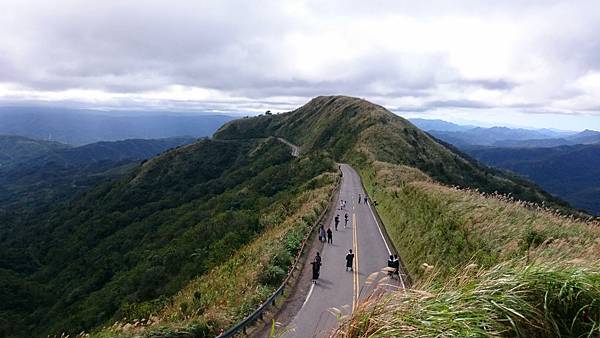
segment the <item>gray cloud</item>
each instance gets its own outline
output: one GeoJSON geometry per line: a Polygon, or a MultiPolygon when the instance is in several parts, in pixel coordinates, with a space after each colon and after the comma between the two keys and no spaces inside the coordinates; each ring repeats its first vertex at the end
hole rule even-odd
{"type": "Polygon", "coordinates": [[[67,90],[97,90],[117,98],[105,103],[97,98],[63,98],[73,104],[89,101],[115,106],[180,107],[187,109],[240,110],[274,106],[283,109],[316,95],[339,94],[379,98],[394,110],[418,112],[443,108],[485,109],[500,107],[529,111],[578,111],[553,107],[557,101],[597,95],[571,85],[580,77],[600,69],[600,43],[596,37],[600,24],[600,7],[593,1],[568,3],[507,1],[491,5],[473,1],[445,2],[423,5],[408,1],[390,2],[335,1],[331,2],[223,1],[170,1],[108,1],[89,3],[74,1],[41,2],[13,0],[3,3],[0,15],[0,85],[17,87],[28,94],[0,94],[0,103],[31,102],[67,90]],[[167,92],[174,85],[216,92],[204,98],[170,98],[167,92]],[[454,42],[469,42],[457,47],[439,38],[446,28],[457,31],[447,36],[454,42]],[[487,39],[478,35],[477,25],[498,35],[488,37],[492,44],[480,46],[487,39]],[[461,48],[486,56],[484,48],[498,49],[490,58],[471,56],[461,48]],[[153,91],[167,93],[159,98],[152,98],[153,91]],[[399,99],[413,100],[411,104],[395,103],[399,99]],[[493,58],[508,53],[511,60],[493,58]],[[510,27],[518,27],[518,32],[509,32],[510,27]]]}

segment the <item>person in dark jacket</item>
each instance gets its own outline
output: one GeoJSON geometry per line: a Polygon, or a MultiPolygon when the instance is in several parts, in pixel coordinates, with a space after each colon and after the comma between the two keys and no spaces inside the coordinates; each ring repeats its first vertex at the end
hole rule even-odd
{"type": "Polygon", "coordinates": [[[394,259],[393,261],[395,270],[395,274],[399,277],[399,271],[400,263],[399,258],[397,254],[394,255],[394,259]]]}
{"type": "Polygon", "coordinates": [[[321,257],[319,253],[318,251],[313,262],[311,262],[312,268],[312,283],[315,284],[319,277],[320,273],[321,261],[321,257]]]}
{"type": "Polygon", "coordinates": [[[330,244],[332,244],[332,233],[331,228],[328,228],[327,233],[327,242],[330,244]]]}
{"type": "Polygon", "coordinates": [[[346,270],[347,272],[349,268],[351,272],[352,270],[353,272],[353,264],[354,254],[352,250],[353,249],[349,249],[349,251],[347,255],[346,256],[346,270]]]}

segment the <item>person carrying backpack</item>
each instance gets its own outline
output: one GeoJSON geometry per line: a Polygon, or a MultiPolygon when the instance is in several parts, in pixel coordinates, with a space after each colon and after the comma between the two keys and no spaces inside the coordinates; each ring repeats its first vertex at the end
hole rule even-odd
{"type": "Polygon", "coordinates": [[[354,254],[352,250],[353,249],[349,249],[348,253],[345,258],[346,258],[346,270],[347,272],[349,268],[351,272],[352,270],[353,272],[353,264],[354,254]]]}

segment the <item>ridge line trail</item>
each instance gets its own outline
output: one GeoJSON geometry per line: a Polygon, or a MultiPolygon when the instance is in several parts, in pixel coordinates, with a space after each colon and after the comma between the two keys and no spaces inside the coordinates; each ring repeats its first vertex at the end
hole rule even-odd
{"type": "Polygon", "coordinates": [[[291,147],[292,149],[292,156],[297,157],[299,156],[300,152],[300,147],[288,141],[283,138],[279,137],[277,137],[278,140],[283,143],[291,147]]]}
{"type": "MultiPolygon", "coordinates": [[[[333,244],[324,244],[321,252],[322,262],[320,277],[315,285],[310,287],[310,291],[296,297],[302,297],[301,306],[297,312],[293,314],[291,321],[278,330],[284,332],[283,337],[327,337],[331,331],[337,327],[337,318],[329,309],[340,309],[343,315],[352,312],[353,305],[373,291],[377,281],[385,275],[380,274],[374,283],[368,283],[367,279],[371,274],[379,272],[386,266],[389,253],[387,246],[369,205],[365,205],[363,200],[358,204],[358,195],[365,196],[359,175],[353,168],[346,164],[339,164],[343,175],[338,200],[332,218],[339,214],[340,222],[336,232],[333,218],[330,224],[323,224],[326,229],[330,227],[333,232],[333,244]],[[346,263],[345,258],[349,248],[355,253],[354,264],[354,272],[345,270],[346,263]],[[340,211],[340,200],[347,200],[346,208],[340,211]],[[344,228],[344,217],[347,212],[349,219],[348,226],[344,228]]],[[[402,287],[396,279],[387,282],[402,287]]],[[[283,316],[279,313],[274,320],[278,321],[283,316]]],[[[307,265],[315,257],[307,257],[307,265]]],[[[311,269],[303,269],[304,274],[311,269]]]]}

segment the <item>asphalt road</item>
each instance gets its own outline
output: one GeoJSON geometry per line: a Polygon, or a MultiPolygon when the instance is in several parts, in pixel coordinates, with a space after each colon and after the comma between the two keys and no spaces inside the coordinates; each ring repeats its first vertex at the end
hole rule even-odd
{"type": "MultiPolygon", "coordinates": [[[[349,314],[357,301],[371,292],[376,284],[365,283],[371,274],[379,272],[386,266],[389,255],[389,250],[369,205],[365,205],[363,200],[358,204],[358,196],[364,197],[364,192],[361,185],[360,178],[354,169],[342,163],[341,168],[343,174],[337,206],[336,214],[340,215],[340,224],[335,232],[333,219],[325,228],[331,227],[333,234],[333,244],[325,244],[321,253],[322,257],[322,264],[320,278],[309,290],[302,306],[291,322],[285,329],[284,337],[326,337],[337,325],[337,319],[330,309],[334,308],[341,310],[342,314],[349,314]],[[345,259],[348,249],[353,249],[355,256],[353,273],[345,270],[345,259]],[[347,200],[346,209],[340,210],[340,200],[347,200]],[[349,219],[348,225],[344,228],[344,216],[347,212],[349,219]]],[[[380,274],[379,279],[384,275],[380,274]]]]}

